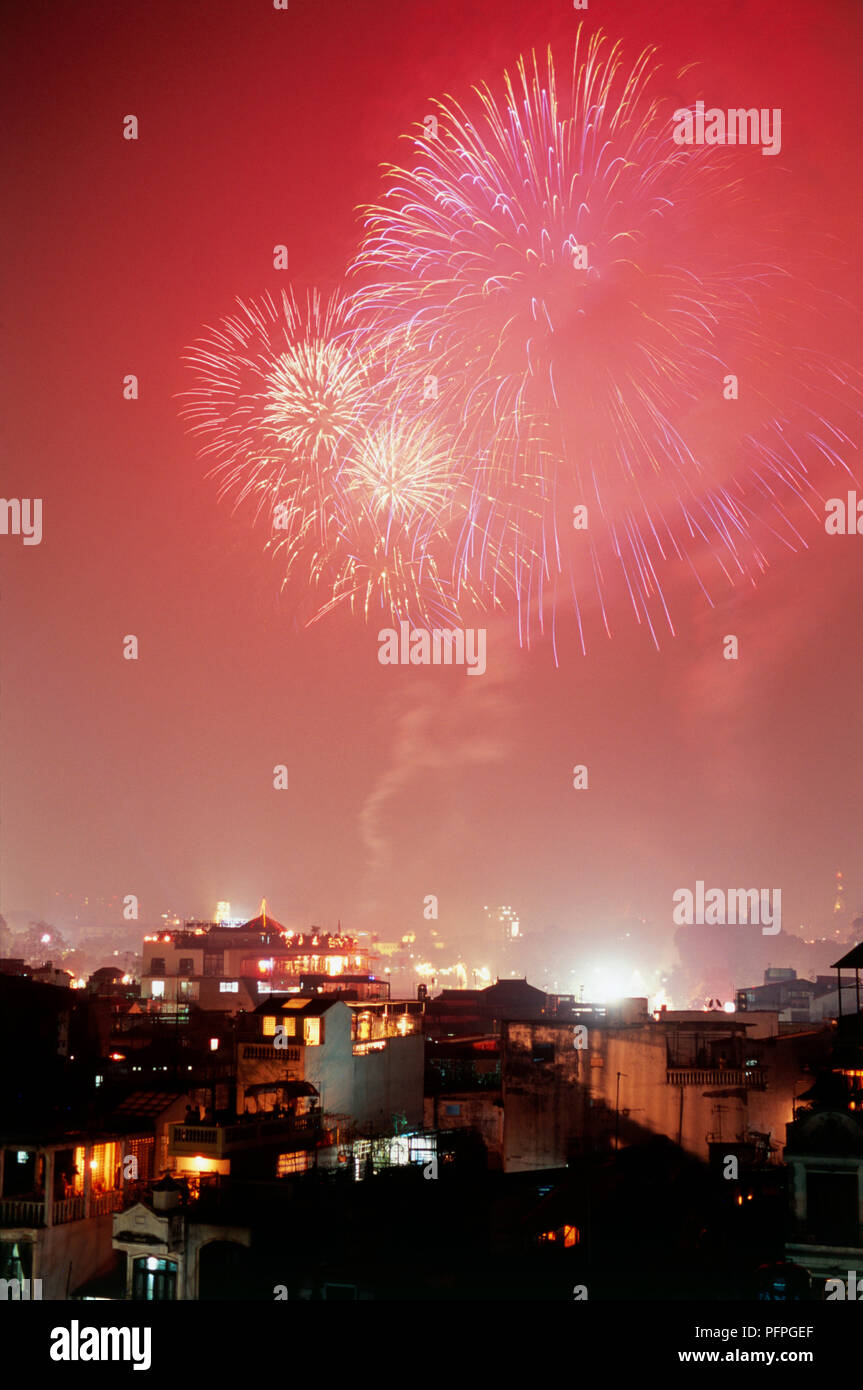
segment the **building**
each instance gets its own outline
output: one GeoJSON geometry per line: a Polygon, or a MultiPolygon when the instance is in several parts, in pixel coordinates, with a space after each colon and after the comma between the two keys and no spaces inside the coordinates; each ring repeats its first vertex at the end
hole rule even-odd
{"type": "Polygon", "coordinates": [[[564,1167],[580,1155],[618,1150],[663,1136],[705,1163],[723,1146],[765,1154],[778,1161],[796,1095],[831,1044],[830,1028],[802,1028],[793,1034],[780,1034],[775,1011],[730,1015],[720,1011],[663,1011],[651,1017],[645,999],[629,999],[604,1008],[578,1005],[577,1017],[553,1016],[502,1019],[498,1033],[451,1040],[430,1040],[426,1078],[426,1123],[441,1128],[473,1128],[485,1141],[491,1165],[508,1173],[564,1167]]]}
{"type": "Polygon", "coordinates": [[[392,1133],[394,1116],[403,1116],[408,1126],[420,1125],[423,1113],[422,1001],[348,1002],[338,996],[273,996],[255,1009],[257,1036],[238,1045],[237,1080],[237,1110],[243,1112],[252,1088],[284,1081],[309,1083],[319,1098],[323,1114],[348,1117],[354,1127],[392,1133]]]}
{"type": "Polygon", "coordinates": [[[426,1005],[425,1030],[428,1038],[443,1039],[499,1032],[501,1023],[505,1019],[541,1018],[551,1011],[546,994],[527,983],[526,979],[501,979],[482,989],[444,989],[426,1005]]]}
{"type": "Polygon", "coordinates": [[[262,996],[298,987],[305,976],[370,977],[371,949],[350,935],[324,933],[315,928],[303,933],[291,932],[264,911],[257,917],[235,928],[221,923],[187,923],[183,928],[166,930],[143,938],[141,999],[155,1002],[165,1012],[184,1011],[192,1004],[233,1013],[254,1008],[262,996]]]}
{"type": "Polygon", "coordinates": [[[816,1279],[846,1278],[851,1270],[863,1278],[863,1045],[839,1043],[828,1065],[820,1072],[813,1086],[800,1096],[794,1120],[788,1125],[784,1159],[791,1172],[792,1232],[786,1248],[789,1259],[807,1268],[816,1279]]]}
{"type": "Polygon", "coordinates": [[[136,1141],[147,1139],[146,1133],[21,1133],[14,1135],[6,1131],[0,1138],[0,1278],[40,1279],[42,1300],[73,1298],[79,1287],[112,1267],[112,1214],[123,1206],[126,1174],[137,1172],[136,1141]]]}
{"type": "Polygon", "coordinates": [[[794,1116],[788,1127],[784,1158],[792,1173],[792,1234],[787,1246],[788,1258],[806,1267],[814,1278],[847,1280],[851,1271],[863,1276],[863,1014],[860,1010],[859,972],[863,964],[863,945],[857,945],[833,965],[837,972],[837,999],[843,1002],[842,970],[854,970],[855,1012],[839,1011],[834,1046],[809,1089],[800,1094],[794,1116]]]}
{"type": "Polygon", "coordinates": [[[856,994],[854,985],[843,986],[841,1009],[837,984],[830,975],[817,975],[814,981],[799,979],[794,969],[770,968],[764,972],[764,984],[736,990],[736,1007],[738,1012],[757,1010],[776,1010],[780,1023],[818,1022],[836,1017],[841,1012],[855,1012],[856,994]]]}
{"type": "Polygon", "coordinates": [[[115,1283],[114,1298],[139,1301],[188,1301],[220,1293],[226,1266],[234,1275],[232,1297],[237,1298],[243,1274],[243,1256],[252,1242],[248,1223],[227,1223],[199,1208],[182,1202],[182,1187],[169,1176],[152,1187],[148,1201],[140,1201],[113,1216],[112,1249],[121,1257],[120,1278],[115,1283]],[[216,1289],[207,1286],[208,1277],[215,1272],[216,1289]]]}

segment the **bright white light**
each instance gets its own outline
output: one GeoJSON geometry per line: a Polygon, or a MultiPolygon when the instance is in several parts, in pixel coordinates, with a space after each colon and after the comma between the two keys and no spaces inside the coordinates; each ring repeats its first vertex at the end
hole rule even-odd
{"type": "Polygon", "coordinates": [[[593,967],[590,973],[591,982],[589,988],[589,993],[593,1002],[600,1003],[609,1003],[624,997],[631,993],[630,984],[631,975],[629,976],[617,966],[599,965],[593,967]]]}

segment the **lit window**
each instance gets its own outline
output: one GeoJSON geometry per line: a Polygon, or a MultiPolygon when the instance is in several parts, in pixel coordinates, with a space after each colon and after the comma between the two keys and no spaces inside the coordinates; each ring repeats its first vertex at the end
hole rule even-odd
{"type": "Polygon", "coordinates": [[[262,1032],[264,1037],[271,1037],[275,1035],[276,1021],[277,1023],[275,1016],[264,1016],[263,1021],[263,1027],[262,1032]]]}
{"type": "Polygon", "coordinates": [[[320,1018],[308,1018],[304,1020],[304,1040],[307,1045],[319,1045],[321,1040],[320,1037],[320,1018]]]}
{"type": "Polygon", "coordinates": [[[219,988],[220,993],[238,993],[238,981],[220,981],[219,988]]]}
{"type": "Polygon", "coordinates": [[[210,1050],[214,1051],[218,1050],[219,1046],[219,1040],[216,1036],[210,1039],[210,1050]]]}
{"type": "Polygon", "coordinates": [[[540,1243],[561,1243],[566,1248],[571,1248],[579,1244],[580,1238],[580,1231],[576,1226],[567,1224],[558,1229],[540,1233],[538,1239],[540,1243]]]}
{"type": "Polygon", "coordinates": [[[160,998],[164,997],[165,991],[165,980],[152,980],[151,985],[152,998],[160,998]]]}
{"type": "Polygon", "coordinates": [[[310,1166],[310,1156],[307,1150],[278,1155],[277,1172],[278,1177],[306,1171],[310,1166]]]}
{"type": "Polygon", "coordinates": [[[117,1179],[117,1170],[120,1164],[119,1144],[114,1141],[94,1146],[89,1164],[91,1172],[91,1187],[96,1193],[112,1190],[117,1179]]]}

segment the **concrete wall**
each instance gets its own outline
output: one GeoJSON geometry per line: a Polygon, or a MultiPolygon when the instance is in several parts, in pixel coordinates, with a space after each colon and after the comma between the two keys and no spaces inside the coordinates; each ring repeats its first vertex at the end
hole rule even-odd
{"type": "Polygon", "coordinates": [[[706,1161],[709,1157],[708,1136],[713,1135],[730,1141],[742,1136],[748,1125],[748,1095],[744,1088],[718,1082],[679,1085],[668,1084],[666,1039],[664,1031],[648,1027],[591,1031],[591,1052],[603,1058],[603,1066],[590,1068],[593,1093],[612,1112],[616,1112],[619,1093],[618,1129],[621,1144],[635,1142],[647,1132],[666,1136],[690,1153],[706,1161]],[[621,1075],[618,1093],[618,1071],[621,1075]]]}
{"type": "Polygon", "coordinates": [[[304,1079],[312,1084],[320,1093],[322,1111],[337,1114],[353,1114],[353,1060],[351,1036],[352,1012],[342,1001],[336,1001],[322,1017],[323,1043],[316,1046],[306,1046],[302,1048],[304,1060],[304,1079]]]}
{"type": "MultiPolygon", "coordinates": [[[[93,1278],[110,1270],[114,1261],[112,1245],[112,1214],[36,1230],[33,1276],[42,1280],[42,1300],[64,1300],[81,1285],[93,1278]]],[[[4,1229],[3,1240],[14,1239],[14,1235],[4,1229]]]]}
{"type": "Polygon", "coordinates": [[[502,1024],[502,1045],[501,1066],[504,1109],[502,1150],[504,1172],[514,1172],[564,1166],[584,1129],[586,1091],[583,1082],[587,1072],[587,1053],[574,1047],[573,1025],[506,1022],[502,1024]],[[536,1047],[551,1048],[550,1060],[533,1060],[536,1047]]]}
{"type": "Polygon", "coordinates": [[[477,1092],[446,1093],[438,1097],[432,1096],[425,1097],[423,1123],[425,1129],[476,1129],[481,1135],[489,1153],[498,1157],[502,1154],[503,1131],[503,1110],[498,1093],[494,1091],[477,1092]],[[446,1110],[449,1105],[459,1105],[458,1116],[447,1115],[446,1110]]]}
{"type": "MultiPolygon", "coordinates": [[[[573,1024],[561,1023],[509,1023],[504,1026],[503,1088],[504,1110],[503,1158],[506,1172],[564,1166],[571,1154],[598,1143],[613,1144],[615,1128],[620,1146],[641,1142],[653,1134],[666,1136],[694,1155],[708,1160],[710,1138],[735,1141],[750,1127],[757,1128],[749,1109],[754,1095],[765,1096],[716,1075],[705,1082],[668,1084],[666,1030],[651,1024],[589,1029],[587,1049],[575,1048],[573,1024]],[[534,1060],[535,1048],[551,1044],[552,1058],[534,1060]]],[[[788,1082],[757,1112],[775,1130],[787,1108],[788,1082]]]]}
{"type": "Polygon", "coordinates": [[[358,1123],[369,1123],[384,1129],[390,1128],[393,1115],[405,1115],[411,1128],[421,1125],[423,1113],[424,1041],[422,1033],[388,1038],[384,1049],[353,1057],[353,1095],[350,1109],[358,1123]]]}

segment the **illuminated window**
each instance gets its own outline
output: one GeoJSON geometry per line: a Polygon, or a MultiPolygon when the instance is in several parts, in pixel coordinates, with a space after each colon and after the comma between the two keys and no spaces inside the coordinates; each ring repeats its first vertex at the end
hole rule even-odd
{"type": "Polygon", "coordinates": [[[220,993],[238,993],[238,981],[220,981],[219,988],[220,993]]]}
{"type": "Polygon", "coordinates": [[[84,1188],[85,1150],[83,1146],[77,1146],[74,1152],[73,1168],[69,1178],[69,1191],[64,1195],[82,1195],[84,1188]]]}
{"type": "Polygon", "coordinates": [[[572,1248],[579,1244],[580,1238],[580,1232],[577,1226],[566,1224],[563,1227],[540,1233],[538,1237],[539,1243],[550,1243],[561,1244],[566,1248],[572,1248]]]}
{"type": "Polygon", "coordinates": [[[97,1145],[93,1147],[90,1163],[92,1189],[96,1193],[113,1189],[118,1176],[117,1172],[120,1162],[119,1145],[116,1141],[97,1145]]]}
{"type": "Polygon", "coordinates": [[[318,1018],[306,1018],[304,1021],[304,1042],[310,1046],[320,1044],[321,1040],[320,1032],[321,1032],[320,1026],[321,1020],[318,1018]]]}
{"type": "Polygon", "coordinates": [[[135,1301],[172,1301],[176,1298],[177,1263],[150,1256],[137,1259],[133,1261],[133,1275],[132,1296],[135,1301]]]}
{"type": "Polygon", "coordinates": [[[294,1173],[305,1172],[310,1166],[310,1154],[306,1151],[279,1154],[277,1165],[277,1176],[281,1177],[294,1173]]]}
{"type": "Polygon", "coordinates": [[[264,1016],[263,1020],[262,1035],[266,1037],[271,1037],[275,1035],[276,1021],[275,1016],[264,1016]]]}
{"type": "Polygon", "coordinates": [[[165,980],[152,980],[151,985],[152,998],[160,998],[164,997],[165,991],[165,980]]]}

